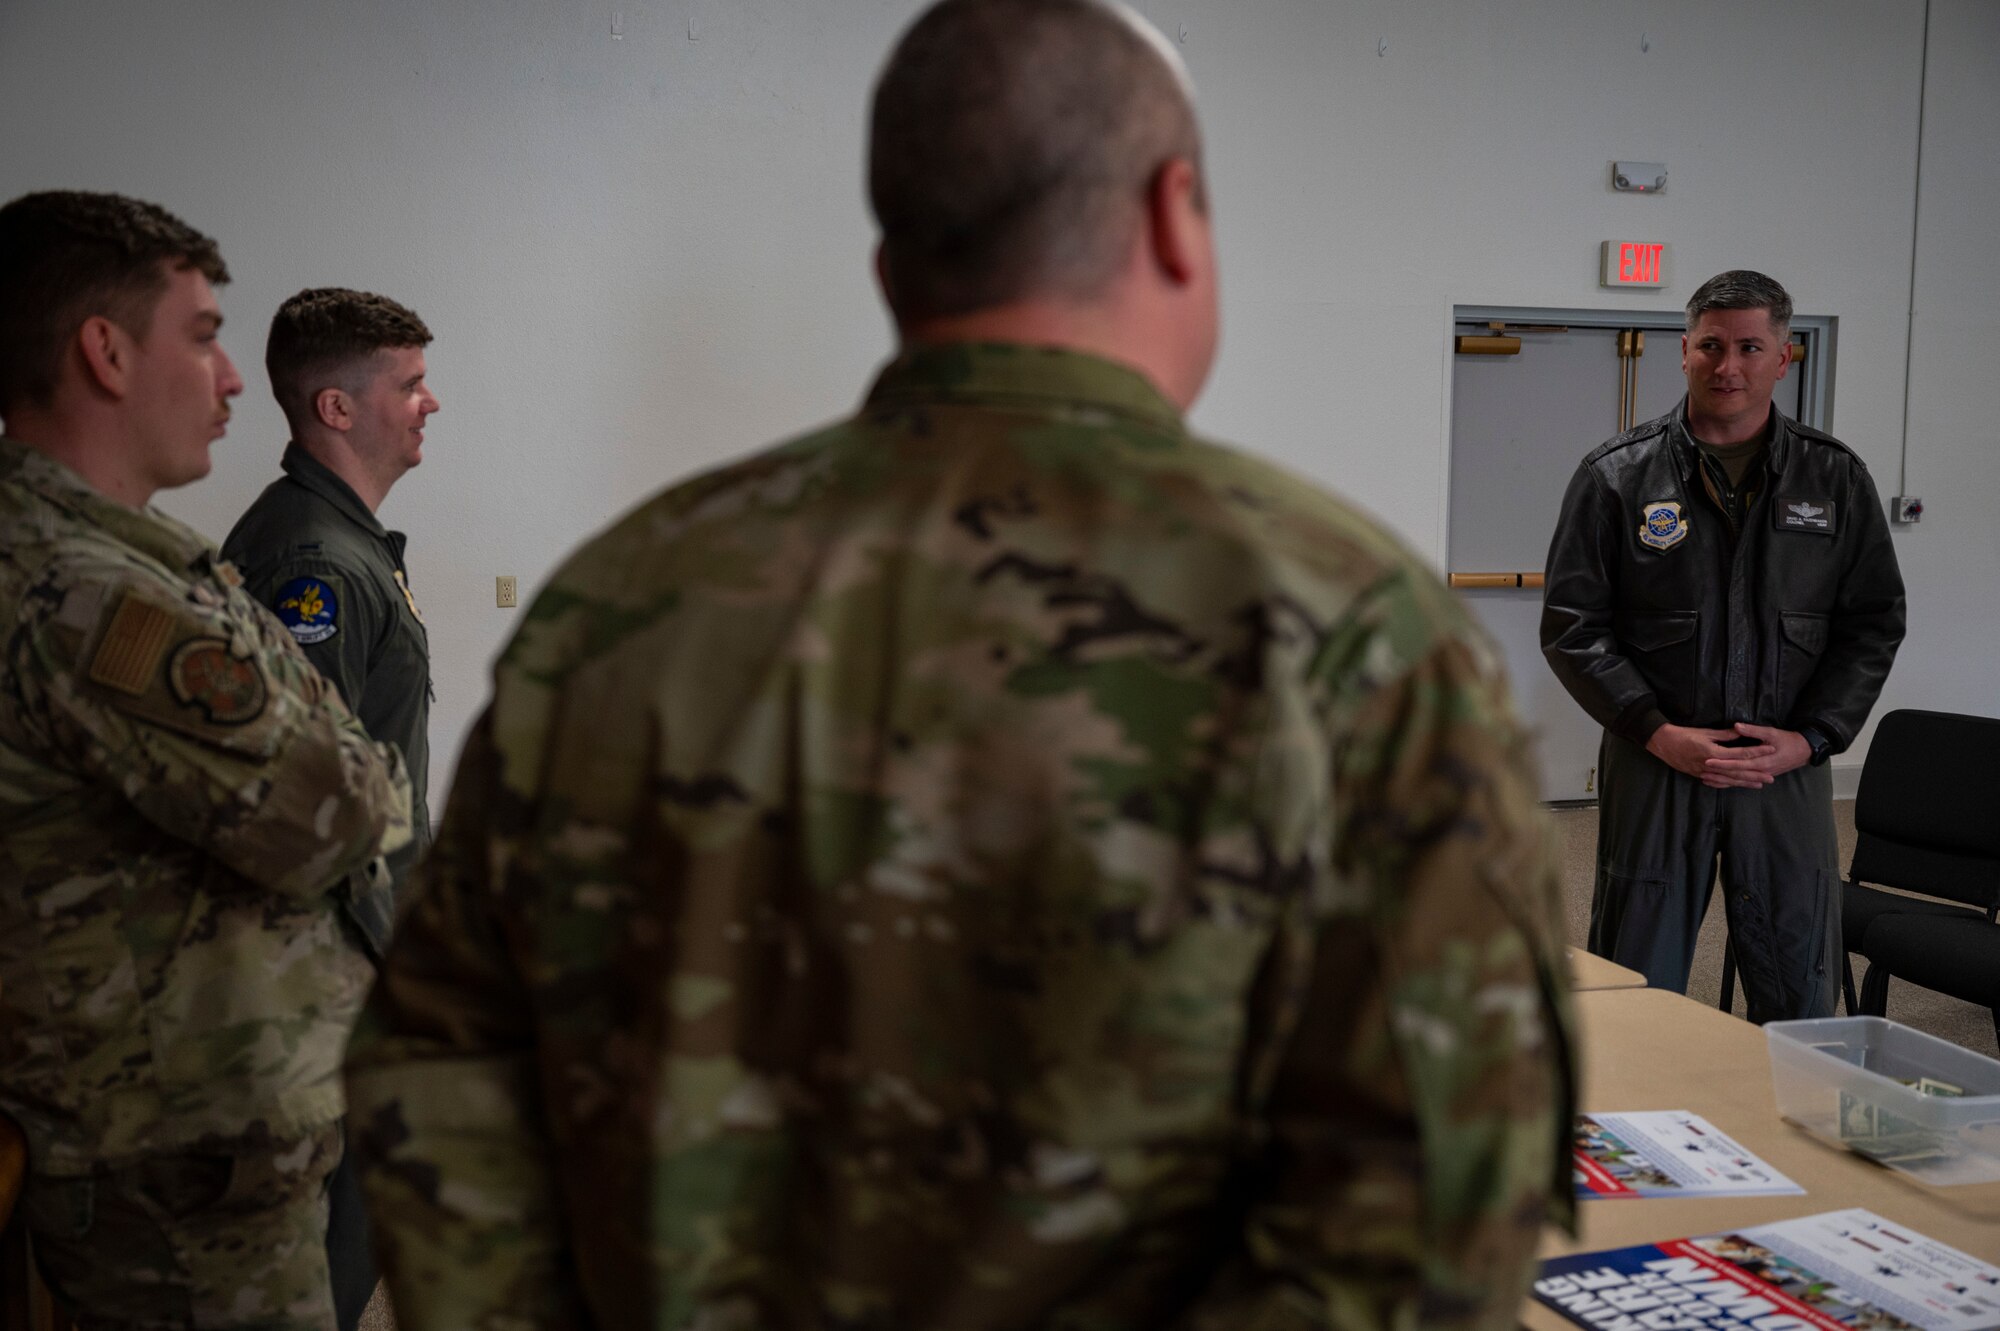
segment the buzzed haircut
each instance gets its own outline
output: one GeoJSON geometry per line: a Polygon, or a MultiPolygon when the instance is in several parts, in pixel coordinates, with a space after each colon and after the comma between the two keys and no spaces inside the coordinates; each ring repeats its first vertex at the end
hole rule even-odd
{"type": "Polygon", "coordinates": [[[144,339],[173,270],[196,270],[218,287],[230,278],[215,241],[156,205],[116,194],[78,191],[45,191],[24,195],[0,208],[0,416],[21,405],[48,406],[53,399],[63,360],[84,321],[100,315],[138,339],[144,339]]]}
{"type": "Polygon", "coordinates": [[[1091,298],[1115,278],[1144,215],[1145,191],[1160,167],[1177,156],[1199,166],[1199,135],[1183,74],[1139,28],[1136,16],[1096,0],[942,0],[919,18],[898,43],[874,91],[868,189],[883,241],[883,263],[892,306],[902,320],[960,314],[1032,295],[1091,298]]]}
{"type": "Polygon", "coordinates": [[[323,388],[348,386],[336,382],[380,351],[426,347],[433,339],[429,328],[414,311],[385,296],[342,288],[316,288],[301,291],[284,302],[274,316],[267,341],[265,364],[275,397],[295,432],[315,417],[314,400],[323,388]]]}
{"type": "Polygon", "coordinates": [[[1754,270],[1729,270],[1713,277],[1701,285],[1690,298],[1686,307],[1686,329],[1691,332],[1703,314],[1711,310],[1767,310],[1771,325],[1781,333],[1788,329],[1793,315],[1793,304],[1788,292],[1775,279],[1754,270]]]}

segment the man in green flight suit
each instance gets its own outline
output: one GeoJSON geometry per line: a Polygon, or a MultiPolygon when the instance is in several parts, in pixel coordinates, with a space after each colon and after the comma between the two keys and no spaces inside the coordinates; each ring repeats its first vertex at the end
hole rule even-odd
{"type": "MultiPolygon", "coordinates": [[[[427,840],[428,718],[430,687],[427,635],[404,567],[405,536],[385,528],[375,514],[395,483],[421,461],[425,424],[440,405],[427,385],[424,349],[433,337],[416,313],[381,295],[337,288],[303,290],[283,303],[274,317],[267,341],[266,371],[292,431],[279,478],[247,510],[224,543],[223,554],[242,571],[250,595],[275,613],[316,668],[336,686],[372,738],[394,745],[403,755],[412,786],[413,841],[389,861],[393,884],[354,903],[357,920],[377,959],[387,945],[399,894],[427,840]]],[[[355,1329],[377,1282],[363,1205],[350,1154],[335,1176],[330,1198],[329,1261],[340,1331],[355,1329]]]]}
{"type": "Polygon", "coordinates": [[[903,345],[852,419],[667,490],[588,543],[555,574],[506,650],[457,775],[438,844],[350,1050],[349,1089],[384,1266],[405,1328],[496,1325],[964,1331],[991,1328],[1511,1327],[1547,1212],[1566,1212],[1572,1093],[1556,878],[1530,760],[1491,644],[1420,561],[1344,502],[1185,428],[1216,346],[1215,260],[1186,71],[1143,19],[1096,0],[944,0],[903,36],[875,92],[870,169],[882,281],[903,345]]]}
{"type": "Polygon", "coordinates": [[[155,206],[113,195],[59,192],[22,196],[0,214],[0,643],[0,1106],[30,1142],[31,1171],[21,1202],[42,1274],[85,1326],[332,1328],[325,1259],[326,1181],[340,1153],[341,1051],[371,976],[367,958],[342,921],[344,901],[387,880],[380,856],[408,842],[409,786],[398,754],[374,742],[204,538],[148,506],[154,494],[204,476],[242,381],[216,337],[222,319],[212,287],[228,279],[214,242],[155,206]]]}

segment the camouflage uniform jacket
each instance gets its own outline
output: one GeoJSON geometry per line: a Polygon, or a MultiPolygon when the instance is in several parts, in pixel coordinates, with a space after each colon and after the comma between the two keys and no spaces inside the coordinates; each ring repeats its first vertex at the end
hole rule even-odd
{"type": "Polygon", "coordinates": [[[1274,468],[1191,437],[1168,402],[1128,369],[1054,349],[958,345],[918,351],[890,366],[854,419],[668,490],[586,545],[539,596],[497,666],[495,694],[462,759],[434,856],[350,1051],[349,1092],[399,1321],[405,1328],[550,1326],[771,1329],[1511,1327],[1546,1212],[1567,1213],[1571,1079],[1555,873],[1531,764],[1492,646],[1435,577],[1366,518],[1274,468]]]}
{"type": "Polygon", "coordinates": [[[340,1054],[369,979],[370,967],[341,924],[334,889],[408,835],[408,784],[396,754],[371,742],[281,627],[239,589],[234,573],[197,534],[154,510],[124,509],[39,452],[0,438],[0,969],[0,1109],[24,1126],[38,1172],[59,1176],[216,1137],[296,1136],[341,1114],[340,1054]]]}

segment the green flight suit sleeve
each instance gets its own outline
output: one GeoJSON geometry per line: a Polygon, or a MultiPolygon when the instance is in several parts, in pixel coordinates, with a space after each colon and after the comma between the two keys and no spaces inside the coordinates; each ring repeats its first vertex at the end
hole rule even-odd
{"type": "MultiPolygon", "coordinates": [[[[245,584],[251,596],[280,622],[305,657],[357,715],[378,705],[378,699],[365,699],[371,681],[378,691],[398,681],[376,677],[390,635],[394,632],[399,607],[385,597],[380,583],[362,570],[321,554],[291,554],[273,563],[256,565],[245,584]]],[[[355,877],[348,892],[348,911],[378,961],[392,931],[396,910],[395,884],[403,879],[428,842],[429,828],[423,824],[424,791],[412,788],[412,841],[387,866],[390,878],[355,877]]],[[[376,737],[409,762],[395,735],[376,737]]],[[[424,779],[413,770],[412,783],[424,779]]],[[[413,687],[429,687],[427,679],[413,687]]]]}
{"type": "Polygon", "coordinates": [[[313,668],[335,687],[350,710],[359,711],[363,692],[389,620],[369,579],[361,577],[325,558],[293,558],[255,570],[248,587],[254,598],[284,624],[313,668]],[[299,587],[318,581],[330,594],[331,610],[324,625],[294,625],[300,616],[286,603],[299,587]]]}
{"type": "Polygon", "coordinates": [[[379,1256],[401,1321],[416,1327],[581,1327],[591,1325],[576,1287],[549,1130],[542,1112],[530,1004],[493,903],[497,890],[484,815],[501,798],[488,712],[473,728],[455,776],[440,836],[419,872],[415,906],[400,928],[393,964],[384,971],[348,1047],[347,1082],[350,1111],[379,1256]]]}
{"type": "Polygon", "coordinates": [[[1468,624],[1458,636],[1437,637],[1420,602],[1446,595],[1426,586],[1382,597],[1321,655],[1332,685],[1338,901],[1279,947],[1299,959],[1274,988],[1279,1050],[1260,1117],[1269,1144],[1260,1174],[1268,1186],[1248,1208],[1245,1266],[1225,1275],[1187,1324],[1190,1331],[1356,1328],[1498,1331],[1515,1325],[1544,1218],[1573,1221],[1567,1149],[1575,1091],[1558,872],[1534,768],[1491,648],[1468,624]],[[1382,664],[1409,660],[1385,680],[1382,664]]]}
{"type": "Polygon", "coordinates": [[[245,877],[285,896],[315,897],[410,838],[408,783],[399,754],[371,742],[346,707],[248,597],[217,582],[179,586],[125,563],[78,554],[51,562],[25,599],[10,644],[10,672],[38,746],[123,796],[138,812],[169,834],[203,848],[245,877]]]}

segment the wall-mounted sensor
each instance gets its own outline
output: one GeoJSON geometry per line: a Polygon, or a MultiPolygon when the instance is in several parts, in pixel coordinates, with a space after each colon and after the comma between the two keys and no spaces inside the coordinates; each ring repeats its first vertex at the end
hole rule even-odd
{"type": "Polygon", "coordinates": [[[1617,161],[1612,164],[1612,183],[1615,190],[1621,192],[1658,193],[1663,192],[1667,184],[1668,169],[1665,163],[1617,161]]]}

